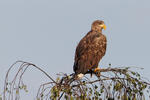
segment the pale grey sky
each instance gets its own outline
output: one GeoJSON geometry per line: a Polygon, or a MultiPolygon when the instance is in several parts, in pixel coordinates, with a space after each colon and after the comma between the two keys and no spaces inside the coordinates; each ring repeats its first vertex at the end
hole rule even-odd
{"type": "MultiPolygon", "coordinates": [[[[111,63],[113,67],[132,66],[142,67],[145,69],[139,72],[145,77],[149,78],[150,74],[149,61],[150,63],[150,38],[150,0],[73,0],[20,0],[0,0],[0,72],[0,93],[3,86],[4,78],[6,72],[12,63],[17,60],[21,60],[34,63],[39,66],[55,78],[55,74],[61,72],[71,73],[74,71],[72,69],[75,49],[80,39],[90,30],[91,24],[95,19],[104,20],[107,26],[107,30],[102,32],[107,36],[108,42],[107,52],[100,64],[101,67],[108,67],[108,64],[111,63]]],[[[33,92],[32,90],[28,97],[24,95],[22,100],[26,100],[28,98],[33,99],[36,94],[37,87],[39,86],[38,82],[42,80],[39,73],[35,71],[30,71],[26,76],[27,82],[26,80],[27,86],[29,82],[31,84],[28,89],[33,88],[33,92]]]]}

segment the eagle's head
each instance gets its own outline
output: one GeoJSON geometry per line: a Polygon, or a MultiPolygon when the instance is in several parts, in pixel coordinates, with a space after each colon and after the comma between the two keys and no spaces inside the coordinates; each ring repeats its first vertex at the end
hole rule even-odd
{"type": "Polygon", "coordinates": [[[97,20],[92,23],[92,28],[91,26],[93,32],[94,31],[101,32],[103,28],[105,31],[106,27],[106,24],[105,26],[104,21],[100,20],[97,20]]]}

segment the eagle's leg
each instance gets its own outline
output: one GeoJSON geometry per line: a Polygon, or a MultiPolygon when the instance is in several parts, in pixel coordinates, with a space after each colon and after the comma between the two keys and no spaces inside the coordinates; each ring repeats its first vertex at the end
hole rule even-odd
{"type": "Polygon", "coordinates": [[[101,73],[100,75],[100,68],[98,67],[94,69],[94,71],[96,74],[96,76],[100,77],[101,73]]]}
{"type": "Polygon", "coordinates": [[[92,76],[92,72],[93,74],[92,70],[89,70],[90,74],[91,78],[92,76]]]}

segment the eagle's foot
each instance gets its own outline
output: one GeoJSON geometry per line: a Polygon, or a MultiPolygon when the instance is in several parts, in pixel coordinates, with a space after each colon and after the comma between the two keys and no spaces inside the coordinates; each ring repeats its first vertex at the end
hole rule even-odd
{"type": "Polygon", "coordinates": [[[96,72],[100,72],[100,67],[99,69],[98,67],[94,69],[95,74],[96,72]]]}
{"type": "Polygon", "coordinates": [[[101,73],[100,72],[100,67],[99,69],[98,67],[94,69],[94,71],[97,77],[100,77],[101,73]]]}

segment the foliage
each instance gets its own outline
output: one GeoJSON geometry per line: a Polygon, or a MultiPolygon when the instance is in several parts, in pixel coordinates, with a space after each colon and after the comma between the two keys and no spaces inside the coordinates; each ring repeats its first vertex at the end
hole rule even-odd
{"type": "MultiPolygon", "coordinates": [[[[101,69],[99,73],[101,73],[100,77],[97,77],[97,73],[92,72],[94,78],[91,78],[86,75],[81,79],[77,79],[75,73],[68,75],[64,73],[59,73],[57,78],[55,80],[39,67],[31,63],[21,61],[17,61],[10,67],[6,75],[4,88],[3,99],[4,100],[14,100],[12,99],[19,100],[20,98],[20,93],[22,89],[26,92],[28,92],[27,88],[27,84],[26,86],[23,81],[23,77],[22,77],[26,71],[29,67],[33,67],[36,68],[46,75],[49,79],[49,82],[40,85],[39,90],[38,88],[36,99],[39,100],[58,100],[62,99],[69,100],[142,100],[146,99],[144,94],[147,93],[146,95],[149,95],[150,85],[147,80],[143,80],[145,79],[137,72],[131,71],[131,67],[117,68],[111,68],[111,66],[110,66],[106,69],[101,69]],[[13,80],[8,80],[9,74],[10,74],[10,70],[18,63],[20,64],[17,72],[13,80]]],[[[91,74],[91,72],[87,72],[86,74],[91,74]]]]}

